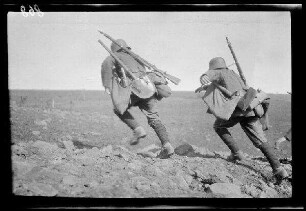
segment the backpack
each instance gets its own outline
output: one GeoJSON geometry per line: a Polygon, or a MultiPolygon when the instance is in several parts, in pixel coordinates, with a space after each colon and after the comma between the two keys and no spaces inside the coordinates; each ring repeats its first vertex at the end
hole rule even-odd
{"type": "Polygon", "coordinates": [[[172,92],[171,88],[167,85],[168,83],[164,77],[164,76],[156,72],[148,72],[147,75],[151,81],[152,82],[153,82],[156,88],[157,94],[158,99],[166,98],[170,96],[172,93],[172,92]]]}

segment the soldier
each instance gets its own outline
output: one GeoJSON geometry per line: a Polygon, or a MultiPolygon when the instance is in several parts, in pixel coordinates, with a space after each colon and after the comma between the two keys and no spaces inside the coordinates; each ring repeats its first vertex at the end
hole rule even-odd
{"type": "MultiPolygon", "coordinates": [[[[248,137],[256,147],[260,149],[265,156],[269,162],[273,170],[274,175],[278,179],[283,179],[288,177],[286,170],[282,167],[274,152],[272,147],[268,143],[259,120],[260,118],[256,113],[255,109],[243,111],[237,106],[235,106],[233,111],[228,120],[221,119],[216,116],[216,120],[213,126],[215,131],[225,144],[227,145],[231,152],[231,154],[228,158],[229,161],[235,162],[243,159],[243,156],[232,136],[228,129],[239,123],[244,131],[248,137]]],[[[209,64],[209,70],[200,77],[200,81],[203,86],[207,88],[213,85],[212,81],[213,82],[218,84],[233,93],[236,91],[247,90],[248,88],[244,84],[240,77],[234,71],[227,68],[226,64],[224,59],[220,57],[212,58],[209,64]]]]}
{"type": "Polygon", "coordinates": [[[276,139],[275,145],[275,149],[278,150],[279,150],[279,147],[282,142],[286,141],[291,142],[292,138],[291,139],[292,135],[291,132],[291,128],[290,128],[283,137],[282,137],[277,140],[276,139]]]}
{"type": "MultiPolygon", "coordinates": [[[[162,149],[158,157],[163,158],[168,158],[174,153],[174,149],[170,143],[167,131],[159,116],[157,109],[157,103],[161,98],[155,93],[152,97],[145,99],[140,98],[126,88],[121,87],[117,80],[113,80],[113,76],[115,78],[120,76],[120,66],[111,55],[103,61],[101,70],[102,82],[106,93],[110,94],[112,98],[114,106],[114,112],[127,126],[133,130],[133,135],[129,141],[129,145],[135,145],[139,143],[139,141],[147,135],[144,129],[136,120],[129,110],[132,107],[137,107],[146,115],[149,125],[153,128],[160,140],[162,145],[162,149]],[[125,110],[118,108],[118,102],[124,105],[125,110]]],[[[137,77],[147,74],[144,66],[116,44],[112,42],[111,46],[111,50],[126,66],[130,68],[133,74],[137,77]]],[[[119,45],[129,49],[131,49],[123,39],[116,40],[119,45]]]]}

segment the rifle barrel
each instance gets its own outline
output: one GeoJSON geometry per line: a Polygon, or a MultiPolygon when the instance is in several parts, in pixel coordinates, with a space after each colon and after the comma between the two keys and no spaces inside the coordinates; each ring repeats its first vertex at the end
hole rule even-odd
{"type": "Polygon", "coordinates": [[[156,71],[161,73],[162,74],[172,82],[177,85],[180,81],[181,80],[177,78],[166,73],[166,72],[159,69],[154,65],[150,63],[138,55],[133,52],[129,49],[123,46],[122,46],[115,40],[110,36],[107,34],[99,30],[98,30],[99,32],[109,39],[114,43],[124,50],[133,57],[145,66],[156,71]]]}
{"type": "Polygon", "coordinates": [[[233,49],[229,40],[228,37],[226,37],[227,43],[232,55],[237,67],[237,69],[242,80],[247,87],[247,84],[246,79],[243,73],[240,65],[237,59],[233,49]]]}

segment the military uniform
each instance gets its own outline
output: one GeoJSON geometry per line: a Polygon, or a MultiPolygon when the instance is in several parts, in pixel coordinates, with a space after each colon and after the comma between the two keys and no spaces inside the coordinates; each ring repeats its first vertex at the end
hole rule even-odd
{"type": "MultiPolygon", "coordinates": [[[[120,74],[120,66],[112,56],[108,56],[103,62],[101,72],[103,86],[111,92],[111,96],[114,104],[114,113],[129,127],[134,131],[134,137],[130,140],[130,144],[137,144],[140,139],[146,136],[146,132],[144,130],[137,121],[129,110],[132,107],[137,107],[144,113],[147,118],[149,125],[153,128],[160,140],[164,150],[168,152],[163,154],[172,154],[174,150],[170,143],[167,131],[160,118],[157,109],[157,103],[158,101],[156,93],[149,98],[145,99],[140,98],[133,93],[128,87],[124,88],[120,85],[119,79],[121,75],[120,74]],[[115,91],[118,94],[114,94],[115,91]]],[[[128,67],[134,75],[138,78],[146,74],[145,67],[130,55],[118,48],[113,43],[111,47],[115,55],[128,67]]],[[[122,43],[120,44],[126,45],[126,43],[122,40],[116,40],[122,43]]]]}
{"type": "Polygon", "coordinates": [[[279,150],[277,149],[279,149],[279,145],[283,142],[286,141],[291,142],[292,138],[292,134],[291,130],[293,129],[290,128],[283,137],[282,137],[277,140],[276,139],[275,145],[275,149],[279,150]]]}
{"type": "Polygon", "coordinates": [[[287,141],[291,142],[292,138],[291,127],[287,132],[284,137],[285,137],[287,141]]]}
{"type": "MultiPolygon", "coordinates": [[[[244,111],[237,106],[233,112],[228,120],[217,118],[213,125],[214,129],[219,136],[227,146],[228,146],[232,153],[229,159],[234,161],[242,159],[242,155],[236,143],[227,129],[239,123],[244,131],[248,137],[256,147],[260,149],[267,158],[276,176],[284,177],[287,176],[285,170],[281,166],[279,161],[275,155],[267,140],[263,131],[262,126],[259,120],[261,118],[252,110],[248,110],[244,111]]],[[[227,68],[224,59],[220,57],[211,59],[209,66],[209,70],[201,76],[201,82],[204,86],[210,83],[210,82],[214,82],[224,87],[231,92],[240,91],[243,93],[248,89],[244,84],[238,74],[231,70],[227,68]]]]}

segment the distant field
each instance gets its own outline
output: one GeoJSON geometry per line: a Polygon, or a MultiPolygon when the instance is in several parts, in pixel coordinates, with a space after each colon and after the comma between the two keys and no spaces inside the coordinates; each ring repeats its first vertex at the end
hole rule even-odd
{"type": "MultiPolygon", "coordinates": [[[[59,131],[63,134],[72,134],[81,133],[85,134],[90,131],[103,134],[94,138],[86,137],[95,145],[118,144],[126,137],[131,135],[131,131],[112,113],[112,105],[110,97],[102,91],[44,91],[22,90],[10,90],[10,103],[14,103],[18,106],[28,108],[35,108],[40,111],[52,108],[52,99],[54,99],[54,109],[70,112],[73,115],[77,112],[79,116],[76,119],[74,115],[66,122],[62,122],[52,126],[48,134],[45,138],[52,139],[59,131]],[[25,99],[22,104],[21,97],[25,99]],[[95,119],[100,116],[100,120],[95,119]]],[[[186,142],[200,147],[204,146],[211,150],[221,151],[228,150],[226,146],[216,134],[212,127],[215,117],[206,113],[207,108],[202,99],[192,92],[174,92],[170,98],[162,100],[159,104],[160,115],[168,130],[174,147],[186,142]]],[[[282,136],[291,126],[291,95],[270,94],[271,99],[270,110],[268,111],[271,128],[266,133],[268,139],[272,144],[278,138],[282,136]]],[[[233,137],[235,138],[242,150],[251,155],[260,155],[260,154],[245,135],[239,125],[231,129],[233,137]]],[[[38,117],[36,113],[31,117],[32,114],[23,114],[19,112],[16,116],[11,117],[23,124],[24,129],[24,133],[16,135],[16,133],[12,133],[12,140],[26,141],[26,130],[31,130],[32,124],[38,117]]],[[[154,132],[147,124],[146,119],[137,108],[132,111],[147,130],[149,134],[147,138],[136,147],[143,147],[152,143],[159,144],[160,143],[154,132]]],[[[285,142],[279,154],[282,157],[291,155],[291,145],[285,142]]],[[[16,131],[15,125],[11,128],[16,131]]]]}

